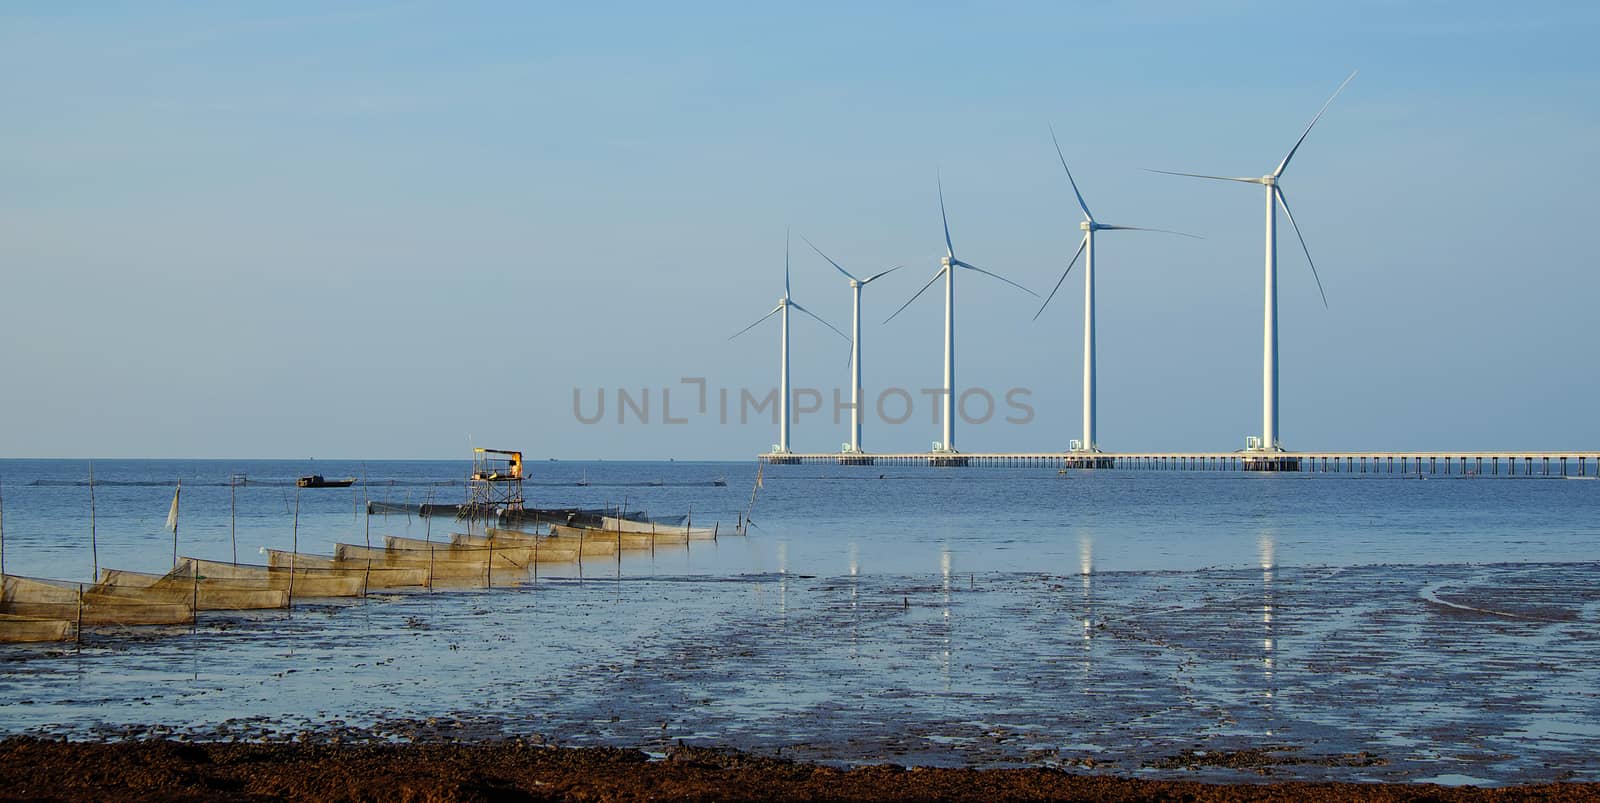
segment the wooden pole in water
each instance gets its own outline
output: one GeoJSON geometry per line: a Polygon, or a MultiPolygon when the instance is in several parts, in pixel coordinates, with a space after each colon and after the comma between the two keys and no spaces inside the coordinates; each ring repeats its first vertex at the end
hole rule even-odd
{"type": "MultiPolygon", "coordinates": [[[[98,568],[95,501],[93,466],[91,459],[88,466],[89,480],[89,488],[91,520],[91,550],[93,565],[92,579],[98,582],[98,568]]],[[[80,609],[81,607],[81,586],[80,588],[80,609]]],[[[81,608],[80,610],[80,624],[81,622],[81,608]]]]}
{"type": "Polygon", "coordinates": [[[371,548],[370,529],[371,510],[370,487],[367,481],[367,476],[365,463],[363,463],[363,474],[362,483],[367,501],[367,514],[365,524],[365,543],[369,550],[371,548]]]}
{"type": "Polygon", "coordinates": [[[433,499],[434,491],[430,488],[426,503],[429,509],[429,515],[425,516],[425,542],[431,543],[431,524],[432,512],[431,508],[433,499]]]}
{"type": "Polygon", "coordinates": [[[297,486],[294,503],[294,515],[292,527],[292,552],[290,578],[288,587],[287,610],[287,615],[292,618],[292,610],[295,575],[294,569],[298,561],[298,521],[300,494],[297,486]]]}
{"type": "Polygon", "coordinates": [[[237,478],[236,474],[230,473],[230,539],[232,550],[232,562],[237,566],[236,513],[236,498],[237,478]]]}
{"type": "Polygon", "coordinates": [[[79,582],[78,586],[75,635],[75,642],[81,644],[83,609],[83,599],[84,595],[83,584],[79,582]]]}

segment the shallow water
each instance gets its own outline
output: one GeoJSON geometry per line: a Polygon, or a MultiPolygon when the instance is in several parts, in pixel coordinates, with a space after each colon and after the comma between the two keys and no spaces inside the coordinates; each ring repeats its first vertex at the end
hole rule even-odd
{"type": "MultiPolygon", "coordinates": [[[[562,742],[663,746],[678,738],[840,762],[1094,766],[1124,773],[1224,778],[1467,779],[1497,783],[1565,778],[1600,780],[1599,564],[1593,510],[1600,483],[1537,479],[1409,480],[1382,475],[1288,476],[1162,472],[1076,472],[1064,479],[1050,469],[767,467],[750,534],[585,562],[584,566],[541,567],[538,581],[507,589],[392,594],[248,615],[204,614],[198,628],[95,631],[82,647],[0,647],[0,731],[95,737],[175,731],[216,738],[268,738],[363,727],[389,738],[538,734],[562,742]],[[1212,757],[1240,749],[1265,750],[1246,766],[1213,766],[1212,757]]],[[[260,545],[328,553],[335,541],[365,543],[362,488],[299,491],[299,534],[293,532],[294,476],[314,469],[297,463],[113,461],[95,464],[95,494],[101,565],[155,571],[171,559],[166,477],[184,478],[180,552],[229,559],[229,471],[249,473],[251,484],[237,490],[240,559],[253,560],[260,545]]],[[[748,502],[755,470],[749,463],[537,463],[529,503],[589,506],[609,502],[729,526],[748,502]]],[[[89,577],[86,466],[62,461],[3,461],[7,571],[79,580],[89,577]]],[[[372,497],[393,502],[461,501],[464,463],[317,463],[318,474],[369,477],[372,497]]],[[[445,536],[452,522],[374,516],[371,535],[445,536]]]]}

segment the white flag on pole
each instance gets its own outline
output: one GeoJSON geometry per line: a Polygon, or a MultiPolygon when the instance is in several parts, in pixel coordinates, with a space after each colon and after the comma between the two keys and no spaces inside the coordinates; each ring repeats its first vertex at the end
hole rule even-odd
{"type": "Polygon", "coordinates": [[[181,493],[181,480],[175,490],[166,522],[165,529],[175,533],[177,528],[179,511],[179,496],[181,493]]]}

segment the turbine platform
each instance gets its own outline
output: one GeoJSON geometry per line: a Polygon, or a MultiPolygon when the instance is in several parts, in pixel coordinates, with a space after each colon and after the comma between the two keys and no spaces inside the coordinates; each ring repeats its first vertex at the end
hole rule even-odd
{"type": "Polygon", "coordinates": [[[1072,469],[1113,469],[1117,466],[1114,457],[1097,452],[1069,452],[1063,459],[1063,468],[1072,469]]]}
{"type": "Polygon", "coordinates": [[[1264,452],[1255,454],[1245,454],[1242,461],[1242,470],[1258,472],[1300,472],[1300,456],[1281,452],[1264,452]]]}
{"type": "Polygon", "coordinates": [[[838,456],[838,464],[843,465],[874,465],[876,461],[874,457],[863,453],[856,452],[854,453],[843,453],[838,456]]]}

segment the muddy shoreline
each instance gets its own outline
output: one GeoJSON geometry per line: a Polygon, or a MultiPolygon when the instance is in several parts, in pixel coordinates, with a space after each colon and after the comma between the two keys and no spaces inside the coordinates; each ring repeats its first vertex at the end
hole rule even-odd
{"type": "MultiPolygon", "coordinates": [[[[76,742],[14,737],[0,740],[0,800],[352,800],[459,801],[582,800],[586,801],[775,799],[792,800],[1150,800],[1241,801],[1245,800],[1462,801],[1497,800],[1600,801],[1600,783],[1535,784],[1487,789],[1414,784],[1291,781],[1223,784],[1091,774],[1041,767],[1013,769],[908,768],[890,764],[842,768],[724,749],[678,746],[663,756],[622,748],[560,747],[519,739],[467,744],[350,744],[334,741],[291,743],[231,743],[166,740],[76,742]]],[[[1261,756],[1243,752],[1204,758],[1248,766],[1261,756]]]]}

